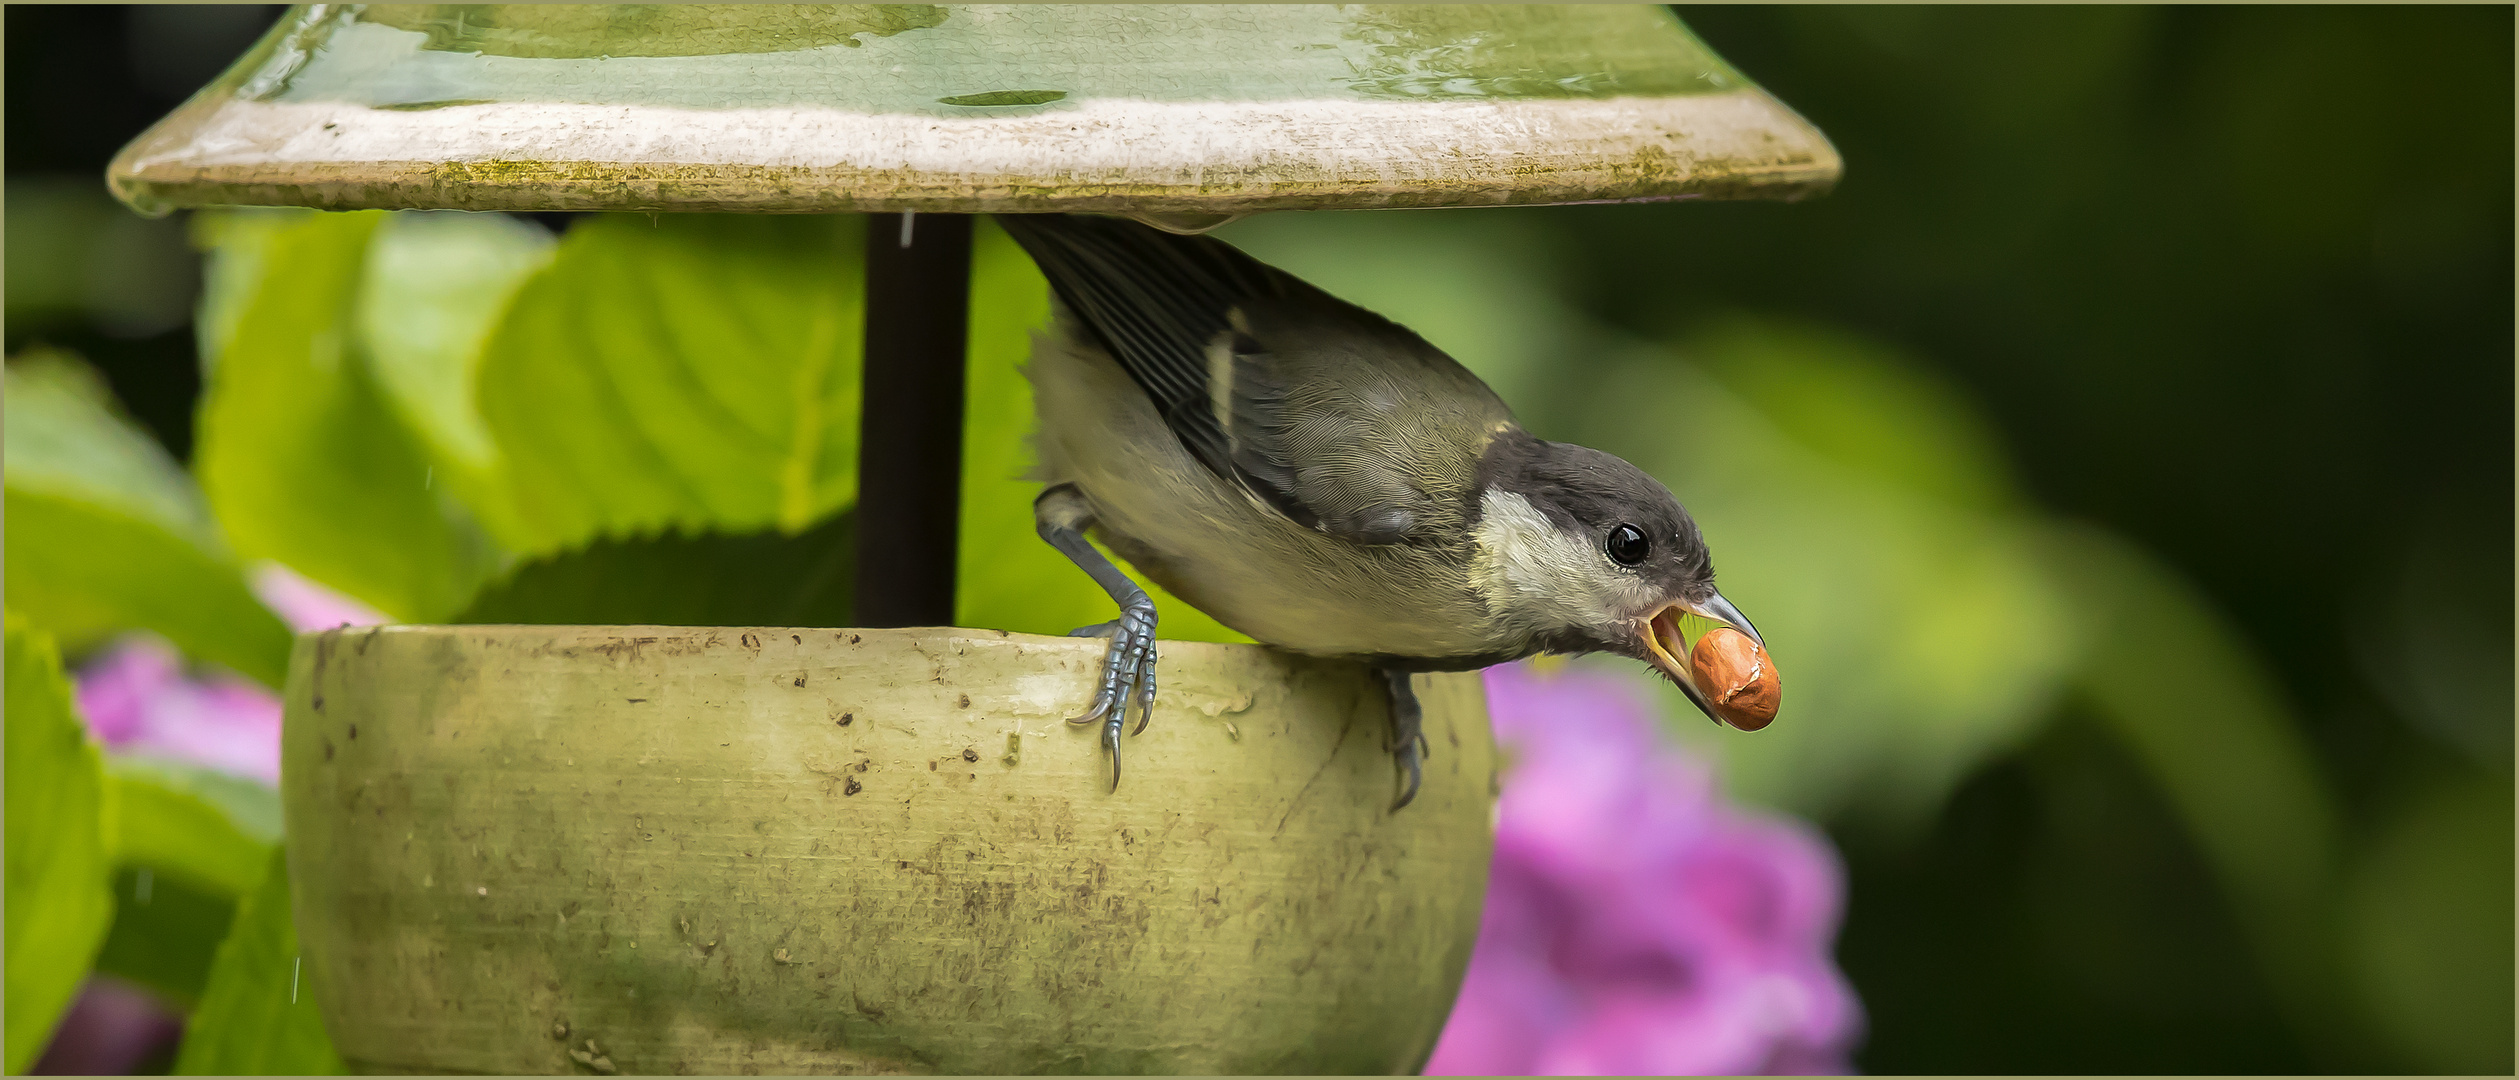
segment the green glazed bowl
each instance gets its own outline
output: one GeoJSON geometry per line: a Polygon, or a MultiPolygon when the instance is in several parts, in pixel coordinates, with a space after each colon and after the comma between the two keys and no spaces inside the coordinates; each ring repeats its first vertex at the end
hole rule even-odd
{"type": "Polygon", "coordinates": [[[1398,1073],[1421,1066],[1450,1011],[1476,935],[1491,846],[1497,761],[1475,675],[1419,676],[1432,755],[1417,802],[1396,814],[1385,699],[1366,670],[1247,646],[1164,642],[1161,695],[1152,724],[1124,743],[1126,771],[1115,794],[1096,730],[1062,723],[1088,699],[1105,643],[988,631],[406,625],[300,637],[286,693],[283,790],[304,971],[341,1055],[359,1071],[519,1073],[1398,1073]]]}

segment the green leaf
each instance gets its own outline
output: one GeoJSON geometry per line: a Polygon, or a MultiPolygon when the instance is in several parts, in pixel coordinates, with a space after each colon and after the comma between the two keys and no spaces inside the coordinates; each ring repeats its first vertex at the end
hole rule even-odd
{"type": "Polygon", "coordinates": [[[11,607],[74,651],[87,649],[112,634],[136,627],[156,631],[193,656],[221,664],[275,688],[282,682],[291,635],[285,625],[255,598],[189,477],[160,446],[119,413],[109,393],[86,365],[64,354],[24,355],[7,366],[6,445],[6,576],[11,607]]]}
{"type": "Polygon", "coordinates": [[[6,494],[6,578],[10,605],[23,608],[30,622],[57,630],[74,648],[85,648],[120,630],[142,626],[164,635],[189,655],[224,665],[274,689],[282,684],[291,637],[287,627],[257,601],[232,563],[217,558],[155,526],[77,500],[10,489],[6,494]]]}
{"type": "Polygon", "coordinates": [[[598,540],[581,548],[525,563],[485,589],[454,623],[686,625],[691,626],[849,626],[853,569],[850,518],[842,514],[793,537],[773,531],[732,536],[712,534],[598,540]]]}
{"type": "Polygon", "coordinates": [[[1693,351],[1711,360],[1710,372],[1776,424],[1782,434],[1835,465],[1897,487],[1984,512],[2012,507],[2015,488],[2000,441],[1959,392],[1872,342],[1850,335],[1752,320],[1732,320],[1711,325],[1692,339],[1693,351]]]}
{"type": "MultiPolygon", "coordinates": [[[[1048,328],[1048,284],[1021,249],[990,221],[975,230],[960,531],[957,561],[956,621],[959,625],[1054,635],[1116,617],[1116,604],[1078,568],[1038,538],[1031,507],[1044,485],[1028,477],[1035,463],[1029,436],[1035,427],[1031,389],[1020,367],[1030,354],[1034,331],[1048,328]]],[[[1233,642],[1251,641],[1134,573],[1156,603],[1164,639],[1233,642]]]]}
{"type": "Polygon", "coordinates": [[[292,920],[286,852],[274,851],[261,884],[238,906],[232,926],[221,945],[172,1071],[188,1075],[337,1075],[347,1071],[333,1048],[303,974],[298,936],[292,920]]]}
{"type": "Polygon", "coordinates": [[[184,325],[196,291],[196,260],[186,248],[180,220],[143,218],[117,203],[105,185],[77,172],[17,173],[7,177],[5,200],[10,221],[6,246],[6,320],[11,338],[22,341],[57,333],[76,337],[97,331],[126,340],[150,337],[184,325]]]}
{"type": "Polygon", "coordinates": [[[7,1072],[21,1075],[40,1052],[88,972],[113,915],[114,899],[108,890],[107,847],[111,816],[99,753],[75,715],[53,642],[11,612],[6,616],[6,896],[5,1051],[7,1072]]]}
{"type": "Polygon", "coordinates": [[[604,215],[573,226],[551,263],[523,286],[484,349],[478,385],[481,412],[503,459],[505,502],[484,514],[503,543],[524,554],[549,554],[605,536],[651,535],[676,525],[689,532],[742,533],[772,527],[795,533],[853,504],[862,342],[861,219],[853,216],[604,215]]]}
{"type": "Polygon", "coordinates": [[[225,551],[201,494],[177,461],[124,414],[98,374],[77,356],[37,348],[11,358],[6,370],[5,474],[10,488],[70,496],[154,524],[215,554],[225,551]]]}
{"type": "Polygon", "coordinates": [[[195,1008],[205,988],[217,949],[233,922],[239,898],[175,878],[163,878],[143,868],[123,867],[113,874],[112,888],[118,901],[111,925],[95,958],[95,970],[153,990],[182,1012],[195,1008]]]}
{"type": "Polygon", "coordinates": [[[195,320],[196,349],[205,376],[234,343],[246,309],[262,289],[274,240],[316,216],[318,212],[297,208],[236,208],[198,211],[189,218],[192,244],[210,257],[204,259],[202,293],[195,320]]]}
{"type": "Polygon", "coordinates": [[[481,485],[497,463],[497,451],[478,408],[474,386],[485,343],[527,277],[550,262],[555,242],[545,229],[503,214],[409,211],[388,215],[375,233],[367,261],[367,275],[357,303],[358,330],[385,398],[401,420],[426,444],[442,473],[438,480],[481,485]]]}
{"type": "Polygon", "coordinates": [[[117,811],[113,840],[117,905],[113,923],[95,962],[98,970],[153,988],[188,1009],[203,992],[216,948],[228,931],[238,903],[260,885],[282,831],[278,793],[259,783],[174,760],[110,756],[105,773],[117,811]]]}
{"type": "Polygon", "coordinates": [[[115,205],[109,194],[90,178],[20,173],[6,181],[6,202],[13,212],[6,248],[5,316],[12,333],[23,334],[29,328],[70,324],[89,319],[97,289],[90,267],[97,254],[98,239],[131,214],[115,205]]]}
{"type": "Polygon", "coordinates": [[[217,248],[213,266],[237,253],[260,270],[250,286],[234,283],[224,267],[212,273],[224,285],[205,321],[233,328],[203,332],[219,350],[205,357],[208,378],[200,416],[196,463],[205,494],[242,557],[273,559],[406,621],[442,617],[467,599],[494,563],[493,554],[449,492],[436,489],[427,453],[388,407],[355,329],[355,304],[379,214],[368,212],[255,219],[231,231],[237,246],[217,248]]]}
{"type": "Polygon", "coordinates": [[[116,755],[107,760],[106,773],[119,801],[113,851],[118,865],[153,869],[159,877],[177,877],[229,897],[242,897],[260,882],[272,848],[281,840],[281,809],[276,791],[250,780],[179,761],[116,755]]]}

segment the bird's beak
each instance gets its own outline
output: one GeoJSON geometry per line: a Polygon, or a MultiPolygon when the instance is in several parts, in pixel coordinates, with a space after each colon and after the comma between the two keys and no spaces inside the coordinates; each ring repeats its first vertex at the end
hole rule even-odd
{"type": "Polygon", "coordinates": [[[1642,634],[1647,660],[1672,679],[1701,711],[1719,723],[1722,719],[1709,703],[1705,690],[1697,685],[1689,659],[1690,643],[1682,628],[1681,617],[1691,615],[1734,628],[1764,647],[1763,640],[1749,620],[1729,601],[1718,593],[1702,604],[1673,603],[1657,611],[1645,624],[1642,634]]]}

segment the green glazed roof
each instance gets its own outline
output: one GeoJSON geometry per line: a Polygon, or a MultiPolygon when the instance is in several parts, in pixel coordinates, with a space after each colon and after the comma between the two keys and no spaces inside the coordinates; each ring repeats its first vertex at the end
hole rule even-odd
{"type": "Polygon", "coordinates": [[[1723,63],[1663,8],[1651,6],[952,5],[314,5],[295,8],[231,71],[125,149],[109,170],[117,194],[142,209],[215,204],[492,209],[1090,210],[1226,215],[1260,209],[1456,205],[1712,197],[1796,197],[1834,182],[1839,158],[1818,132],[1723,63]]]}

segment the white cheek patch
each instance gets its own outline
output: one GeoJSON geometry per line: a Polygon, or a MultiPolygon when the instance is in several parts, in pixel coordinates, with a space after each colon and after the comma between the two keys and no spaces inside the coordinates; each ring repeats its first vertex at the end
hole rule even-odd
{"type": "Polygon", "coordinates": [[[1477,533],[1480,549],[1474,569],[1479,585],[1499,616],[1535,629],[1598,627],[1631,619],[1654,604],[1649,588],[1633,574],[1617,570],[1586,540],[1559,530],[1522,495],[1491,489],[1483,494],[1481,520],[1477,533]]]}

